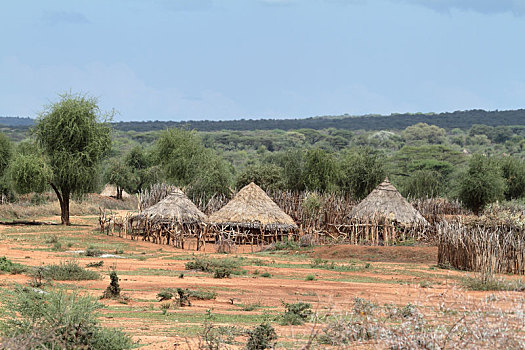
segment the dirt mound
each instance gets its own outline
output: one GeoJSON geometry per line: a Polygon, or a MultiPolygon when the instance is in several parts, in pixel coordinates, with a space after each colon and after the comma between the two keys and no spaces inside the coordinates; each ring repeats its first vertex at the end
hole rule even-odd
{"type": "Polygon", "coordinates": [[[381,246],[367,246],[345,245],[336,245],[334,246],[323,246],[315,247],[311,254],[313,258],[332,259],[358,259],[363,261],[384,262],[416,263],[433,264],[437,264],[438,247],[391,246],[387,247],[381,246]]]}

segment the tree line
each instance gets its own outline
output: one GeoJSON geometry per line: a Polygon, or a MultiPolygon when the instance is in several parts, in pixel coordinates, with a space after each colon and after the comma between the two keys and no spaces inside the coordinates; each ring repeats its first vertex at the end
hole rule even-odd
{"type": "Polygon", "coordinates": [[[69,202],[72,197],[97,190],[101,184],[108,182],[117,185],[119,197],[124,189],[134,194],[157,182],[167,182],[184,188],[189,197],[208,199],[217,194],[228,195],[252,181],[269,190],[336,192],[362,199],[367,195],[387,176],[407,197],[416,198],[445,196],[459,199],[477,214],[486,204],[499,200],[519,199],[525,197],[525,163],[522,159],[524,143],[521,129],[513,129],[507,126],[474,125],[468,130],[446,130],[437,126],[423,123],[412,125],[398,132],[386,131],[357,133],[332,128],[325,130],[302,129],[265,134],[276,142],[271,146],[263,136],[247,138],[246,134],[233,132],[205,133],[179,128],[170,128],[150,135],[149,141],[140,143],[121,136],[122,132],[111,128],[111,114],[100,111],[96,99],[84,95],[66,94],[57,102],[45,108],[38,118],[29,138],[14,145],[4,134],[0,133],[0,192],[9,196],[31,192],[54,191],[60,203],[63,223],[69,225],[69,202]],[[494,156],[487,151],[507,151],[514,150],[514,155],[494,156]],[[471,146],[474,155],[462,149],[471,146]],[[250,145],[241,150],[239,144],[250,145]]]}

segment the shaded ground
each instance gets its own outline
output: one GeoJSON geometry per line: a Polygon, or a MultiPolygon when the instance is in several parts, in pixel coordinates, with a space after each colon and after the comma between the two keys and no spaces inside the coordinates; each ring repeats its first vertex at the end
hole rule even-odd
{"type": "Polygon", "coordinates": [[[418,247],[406,246],[374,247],[370,246],[338,245],[336,246],[325,246],[315,247],[310,256],[325,259],[355,259],[374,262],[390,262],[407,263],[436,264],[438,251],[437,247],[417,246],[418,247]]]}
{"type": "MultiPolygon", "coordinates": [[[[119,284],[129,300],[125,301],[102,300],[106,307],[102,311],[102,321],[105,325],[124,328],[144,349],[172,349],[195,348],[205,320],[217,325],[232,327],[239,332],[269,320],[278,332],[278,348],[296,348],[307,340],[312,331],[312,323],[301,326],[281,326],[277,320],[284,310],[283,303],[309,302],[319,314],[342,312],[352,309],[356,296],[379,304],[392,303],[396,305],[418,304],[422,309],[433,307],[439,303],[456,303],[456,299],[447,297],[459,293],[464,300],[479,301],[495,292],[468,292],[457,289],[466,273],[436,268],[437,252],[436,247],[381,247],[325,246],[294,252],[237,253],[229,255],[209,253],[212,247],[207,248],[208,253],[187,251],[140,241],[133,241],[115,236],[107,236],[97,231],[97,218],[93,216],[71,218],[80,226],[0,227],[0,255],[25,265],[36,266],[74,259],[83,266],[91,262],[104,261],[103,268],[89,268],[99,271],[104,279],[93,281],[55,282],[56,286],[88,293],[98,298],[109,283],[108,271],[110,267],[115,268],[121,280],[119,284]],[[230,278],[216,279],[209,273],[185,270],[185,263],[194,257],[208,255],[218,258],[235,257],[241,261],[243,272],[230,278]],[[192,307],[172,308],[164,315],[156,298],[158,292],[167,287],[212,291],[218,293],[215,300],[192,300],[192,307]],[[113,258],[88,257],[72,251],[86,250],[90,246],[118,256],[113,258]],[[57,250],[56,241],[62,246],[57,250]]],[[[0,284],[9,289],[13,283],[28,283],[31,277],[23,275],[0,275],[0,284]]],[[[233,348],[240,348],[246,337],[235,336],[233,348]]],[[[515,293],[505,293],[501,300],[502,307],[510,307],[506,300],[515,293]]],[[[374,344],[360,344],[365,348],[375,348],[374,344]]]]}

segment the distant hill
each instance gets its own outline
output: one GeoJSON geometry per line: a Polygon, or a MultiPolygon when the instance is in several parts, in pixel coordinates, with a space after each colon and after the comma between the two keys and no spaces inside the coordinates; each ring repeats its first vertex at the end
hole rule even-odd
{"type": "MultiPolygon", "coordinates": [[[[448,129],[457,128],[468,129],[474,124],[482,124],[492,126],[508,125],[517,126],[525,126],[525,109],[504,111],[489,111],[479,110],[461,111],[433,114],[407,114],[394,114],[387,116],[376,115],[360,116],[329,116],[295,119],[261,119],[257,120],[245,119],[226,121],[184,121],[180,122],[172,121],[117,122],[112,124],[114,128],[121,131],[132,131],[142,132],[160,130],[173,127],[180,127],[202,131],[209,131],[232,130],[238,131],[257,130],[269,130],[276,129],[289,130],[306,128],[319,130],[330,128],[356,130],[360,129],[369,130],[400,130],[420,122],[431,124],[448,129]]],[[[0,125],[22,128],[31,126],[34,122],[32,118],[10,117],[0,117],[0,125]]]]}
{"type": "Polygon", "coordinates": [[[399,130],[420,122],[431,124],[448,129],[457,128],[468,129],[474,124],[482,124],[491,126],[508,125],[513,125],[525,126],[525,109],[506,111],[488,111],[480,110],[460,111],[436,114],[395,114],[388,116],[331,116],[297,119],[275,119],[216,121],[190,121],[182,122],[166,121],[122,122],[114,123],[114,128],[123,131],[144,131],[161,130],[172,127],[181,127],[203,131],[235,130],[235,131],[280,129],[285,130],[308,128],[317,130],[330,128],[356,130],[362,129],[367,130],[399,130]]]}
{"type": "Polygon", "coordinates": [[[27,117],[12,117],[0,116],[0,125],[2,125],[12,127],[29,127],[33,125],[34,125],[34,119],[27,117]]]}

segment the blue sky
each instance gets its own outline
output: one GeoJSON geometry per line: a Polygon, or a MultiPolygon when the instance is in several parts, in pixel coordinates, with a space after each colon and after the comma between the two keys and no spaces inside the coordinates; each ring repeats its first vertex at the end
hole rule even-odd
{"type": "Polygon", "coordinates": [[[58,94],[68,91],[86,93],[98,97],[102,109],[119,111],[116,120],[184,120],[258,118],[289,118],[325,115],[415,112],[438,112],[480,108],[494,110],[525,108],[525,0],[151,0],[19,1],[4,2],[0,14],[0,115],[35,117],[48,104],[58,99],[58,94]]]}

